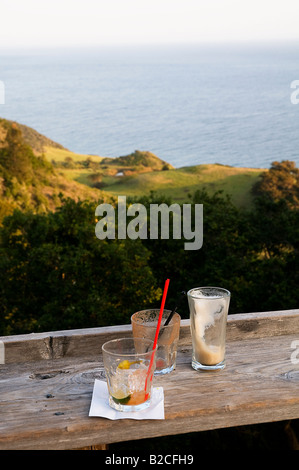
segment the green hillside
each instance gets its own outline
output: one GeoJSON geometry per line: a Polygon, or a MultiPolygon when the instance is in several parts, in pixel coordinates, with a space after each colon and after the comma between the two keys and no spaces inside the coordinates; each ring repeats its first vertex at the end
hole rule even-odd
{"type": "Polygon", "coordinates": [[[118,182],[119,176],[133,177],[141,173],[147,173],[155,171],[163,171],[174,168],[170,164],[147,151],[141,151],[137,150],[131,154],[115,158],[103,157],[92,155],[87,155],[77,154],[64,149],[58,149],[47,145],[44,150],[46,159],[63,172],[65,177],[70,180],[75,180],[91,187],[102,188],[111,183],[118,182]]]}
{"type": "Polygon", "coordinates": [[[189,195],[200,189],[205,189],[209,195],[220,190],[230,195],[234,204],[239,207],[250,207],[252,200],[251,188],[264,170],[260,169],[240,168],[216,164],[204,164],[175,168],[149,151],[136,150],[129,155],[112,158],[101,156],[75,153],[39,133],[30,127],[0,118],[0,220],[6,215],[11,214],[15,208],[28,209],[38,212],[53,210],[60,205],[60,196],[70,197],[76,200],[91,199],[97,201],[103,197],[107,200],[114,195],[137,196],[146,195],[153,191],[169,197],[176,202],[189,202],[189,195]]]}
{"type": "Polygon", "coordinates": [[[193,194],[196,190],[205,188],[208,194],[212,194],[221,189],[224,194],[228,194],[232,196],[232,201],[239,207],[248,207],[252,201],[251,189],[253,185],[258,179],[263,170],[259,169],[239,168],[214,164],[203,165],[189,167],[185,167],[172,170],[144,173],[133,176],[111,177],[103,178],[103,189],[114,195],[137,195],[148,193],[152,190],[159,192],[167,196],[171,196],[174,201],[180,202],[184,202],[188,200],[188,195],[193,194]]]}
{"type": "Polygon", "coordinates": [[[174,167],[165,161],[159,158],[149,151],[144,151],[136,150],[133,153],[125,156],[121,156],[117,158],[104,158],[101,163],[104,165],[109,165],[121,167],[124,171],[128,170],[142,172],[160,170],[166,170],[174,168],[174,167]]]}
{"type": "Polygon", "coordinates": [[[205,188],[209,195],[220,190],[231,196],[233,202],[239,207],[249,207],[252,201],[251,187],[257,182],[261,173],[266,170],[251,168],[241,168],[215,164],[205,164],[175,168],[151,153],[137,150],[130,155],[114,158],[75,154],[70,151],[47,147],[45,153],[47,159],[57,166],[69,181],[73,180],[91,187],[102,189],[106,193],[115,196],[119,195],[136,196],[144,195],[154,191],[170,197],[177,202],[184,202],[189,200],[188,195],[193,193],[197,190],[205,188]]]}
{"type": "Polygon", "coordinates": [[[86,199],[98,200],[103,194],[100,190],[79,183],[73,179],[66,178],[64,174],[52,165],[44,155],[45,146],[51,145],[55,151],[67,151],[57,144],[42,136],[32,129],[4,119],[0,119],[0,221],[6,216],[11,214],[15,209],[26,210],[31,210],[36,213],[42,213],[53,210],[61,204],[61,197],[69,197],[75,200],[86,199]]]}
{"type": "Polygon", "coordinates": [[[41,134],[34,129],[21,123],[17,123],[13,121],[4,119],[0,119],[0,126],[8,128],[11,126],[17,125],[18,128],[21,132],[24,143],[30,146],[32,150],[35,155],[40,155],[43,153],[46,146],[57,149],[66,150],[62,145],[56,142],[41,134]]]}

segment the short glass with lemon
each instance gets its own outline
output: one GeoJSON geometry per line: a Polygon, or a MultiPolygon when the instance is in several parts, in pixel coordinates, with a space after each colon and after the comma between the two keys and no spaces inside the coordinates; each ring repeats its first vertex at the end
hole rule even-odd
{"type": "Polygon", "coordinates": [[[155,369],[156,349],[153,341],[143,338],[121,338],[106,342],[102,347],[103,360],[107,381],[109,396],[109,405],[113,408],[119,411],[139,411],[149,406],[152,393],[152,388],[153,374],[155,369]]]}

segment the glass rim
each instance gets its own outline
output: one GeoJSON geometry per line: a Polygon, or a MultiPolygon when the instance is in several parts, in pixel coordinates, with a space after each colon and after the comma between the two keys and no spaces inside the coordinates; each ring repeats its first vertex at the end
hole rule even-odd
{"type": "MultiPolygon", "coordinates": [[[[148,308],[148,309],[141,310],[133,313],[131,316],[131,322],[140,325],[147,328],[156,328],[156,324],[153,324],[149,325],[145,322],[139,322],[134,319],[133,320],[134,315],[141,314],[147,312],[157,312],[159,315],[160,309],[161,308],[151,308],[153,309],[148,308]]],[[[168,325],[164,326],[161,322],[161,329],[174,327],[172,326],[175,324],[171,321],[168,325]]],[[[174,317],[181,321],[181,315],[177,312],[176,311],[172,318],[173,321],[174,317]]],[[[162,319],[164,314],[165,313],[170,314],[172,310],[166,309],[163,310],[162,319]]]]}
{"type": "Polygon", "coordinates": [[[154,347],[153,349],[154,343],[155,342],[147,338],[137,337],[124,337],[122,338],[116,338],[112,340],[106,341],[102,346],[102,352],[115,356],[130,357],[135,355],[142,356],[149,355],[147,354],[152,353],[156,352],[158,346],[154,347]],[[140,353],[135,351],[135,352],[128,353],[130,352],[118,352],[112,351],[105,349],[106,345],[118,342],[128,341],[128,340],[132,342],[133,346],[135,341],[141,341],[146,343],[151,346],[151,349],[150,349],[145,352],[140,353]]]}
{"type": "Polygon", "coordinates": [[[221,294],[220,297],[221,298],[229,297],[231,296],[231,292],[228,290],[224,288],[215,286],[204,286],[200,287],[195,287],[188,290],[187,295],[188,296],[194,299],[207,299],[210,297],[203,295],[199,297],[194,295],[192,295],[192,291],[205,290],[213,290],[217,291],[221,294]]]}

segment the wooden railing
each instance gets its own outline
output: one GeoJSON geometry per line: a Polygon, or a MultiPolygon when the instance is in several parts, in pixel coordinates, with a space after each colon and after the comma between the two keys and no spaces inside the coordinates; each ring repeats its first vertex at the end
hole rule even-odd
{"type": "Polygon", "coordinates": [[[228,315],[226,369],[216,372],[197,372],[191,368],[191,341],[189,320],[182,320],[176,370],[162,377],[154,377],[154,385],[163,387],[165,402],[165,420],[120,420],[112,421],[105,418],[92,418],[88,416],[95,377],[105,379],[101,353],[101,345],[109,339],[131,335],[131,325],[126,325],[4,337],[0,337],[5,351],[5,356],[0,367],[0,449],[55,449],[104,448],[108,443],[178,434],[264,422],[299,419],[299,310],[280,311],[228,315]]]}

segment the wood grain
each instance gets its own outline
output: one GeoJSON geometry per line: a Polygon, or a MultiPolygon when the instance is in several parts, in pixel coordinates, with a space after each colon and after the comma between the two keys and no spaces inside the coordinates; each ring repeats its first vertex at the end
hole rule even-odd
{"type": "MultiPolygon", "coordinates": [[[[63,357],[93,357],[101,353],[101,346],[108,339],[112,339],[127,336],[131,336],[131,324],[126,325],[110,326],[107,327],[73,330],[69,330],[3,337],[0,337],[0,341],[3,341],[5,345],[5,360],[6,364],[15,363],[25,363],[51,359],[51,360],[63,357]]],[[[244,338],[265,337],[299,332],[299,309],[294,310],[267,312],[249,313],[229,315],[227,325],[227,341],[233,341],[244,338]]],[[[190,344],[191,339],[190,334],[190,319],[181,321],[180,337],[179,344],[190,344]]]]}
{"type": "Polygon", "coordinates": [[[5,342],[7,363],[0,366],[0,449],[77,449],[115,442],[257,423],[299,418],[299,364],[294,364],[291,359],[293,341],[299,341],[299,310],[235,315],[229,318],[227,334],[227,366],[223,371],[211,372],[195,372],[191,366],[191,343],[189,321],[183,319],[181,331],[176,370],[167,376],[154,378],[154,385],[163,387],[165,398],[165,420],[125,420],[113,421],[103,418],[88,417],[95,377],[106,380],[100,351],[102,342],[113,337],[126,336],[130,331],[129,325],[99,329],[80,330],[1,338],[5,342]]]}

